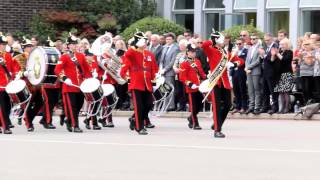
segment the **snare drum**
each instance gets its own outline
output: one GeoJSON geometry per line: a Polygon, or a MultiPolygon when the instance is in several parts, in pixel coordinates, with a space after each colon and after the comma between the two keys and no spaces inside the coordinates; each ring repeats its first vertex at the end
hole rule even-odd
{"type": "Polygon", "coordinates": [[[81,83],[80,88],[81,92],[84,94],[85,98],[88,102],[96,102],[101,100],[103,96],[103,90],[100,84],[100,81],[95,78],[90,78],[85,80],[81,83]]]}
{"type": "Polygon", "coordinates": [[[5,90],[8,94],[10,98],[12,103],[15,105],[22,104],[27,102],[31,96],[31,94],[27,87],[26,82],[23,80],[15,80],[13,81],[12,81],[7,85],[5,90]]]}
{"type": "Polygon", "coordinates": [[[103,93],[104,99],[103,105],[104,104],[106,104],[106,101],[108,106],[112,106],[116,104],[117,102],[118,97],[116,93],[115,88],[113,85],[109,84],[103,84],[102,87],[104,94],[103,93]]]}
{"type": "Polygon", "coordinates": [[[164,98],[172,92],[172,87],[167,83],[165,81],[164,77],[159,77],[161,78],[157,78],[157,80],[156,85],[154,89],[155,89],[153,93],[153,95],[156,101],[158,101],[164,98]]]}
{"type": "MultiPolygon", "coordinates": [[[[199,85],[199,90],[203,95],[204,93],[204,96],[208,93],[210,92],[209,84],[209,82],[210,84],[209,79],[205,80],[199,85]]],[[[211,101],[211,94],[209,94],[207,100],[210,104],[211,101]]]]}
{"type": "Polygon", "coordinates": [[[34,85],[44,84],[55,85],[58,78],[57,77],[54,72],[56,66],[61,55],[61,54],[56,48],[52,47],[38,47],[34,49],[31,52],[27,61],[26,70],[29,72],[28,79],[31,84],[34,85]]]}

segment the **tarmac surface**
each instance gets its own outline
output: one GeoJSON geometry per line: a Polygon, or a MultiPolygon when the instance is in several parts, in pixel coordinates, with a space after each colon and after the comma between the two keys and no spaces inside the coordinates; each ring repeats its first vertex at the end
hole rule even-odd
{"type": "Polygon", "coordinates": [[[223,139],[213,138],[213,132],[210,128],[212,121],[208,118],[199,119],[203,129],[199,131],[189,129],[185,118],[153,118],[152,122],[156,125],[155,129],[148,130],[149,135],[143,136],[129,130],[127,117],[114,117],[115,128],[105,128],[99,131],[86,130],[81,134],[67,132],[65,128],[58,125],[58,120],[55,116],[56,130],[47,130],[38,125],[39,117],[35,120],[36,129],[33,133],[27,132],[25,127],[17,125],[13,130],[13,135],[0,134],[1,159],[0,170],[0,180],[130,180],[205,180],[216,180],[320,180],[319,170],[320,164],[320,121],[292,120],[263,120],[259,119],[243,120],[226,120],[223,131],[227,137],[223,139]]]}

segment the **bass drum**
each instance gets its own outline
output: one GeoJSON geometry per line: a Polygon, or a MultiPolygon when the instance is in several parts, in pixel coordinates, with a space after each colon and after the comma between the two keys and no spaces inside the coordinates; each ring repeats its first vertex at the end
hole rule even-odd
{"type": "Polygon", "coordinates": [[[31,96],[31,94],[27,87],[26,82],[23,80],[16,80],[12,81],[7,85],[5,90],[9,96],[13,105],[17,105],[27,103],[29,100],[31,96]]]}
{"type": "Polygon", "coordinates": [[[28,72],[28,79],[31,84],[36,86],[37,85],[46,84],[51,85],[55,85],[58,78],[57,77],[54,72],[54,70],[58,62],[61,55],[61,54],[56,48],[52,47],[38,47],[34,49],[31,52],[27,61],[26,69],[28,72]]]}

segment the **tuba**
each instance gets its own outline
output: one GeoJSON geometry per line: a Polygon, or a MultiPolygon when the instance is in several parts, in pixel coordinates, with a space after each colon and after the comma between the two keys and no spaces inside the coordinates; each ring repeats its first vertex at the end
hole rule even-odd
{"type": "Polygon", "coordinates": [[[117,83],[121,85],[126,83],[126,79],[125,81],[120,75],[120,70],[122,66],[120,59],[121,58],[117,56],[115,50],[111,49],[112,43],[112,38],[110,35],[106,34],[97,38],[92,45],[91,49],[90,50],[95,56],[96,54],[99,64],[99,66],[105,71],[114,79],[118,82],[117,83]],[[108,56],[110,56],[110,60],[104,60],[102,56],[105,52],[106,48],[108,56]]]}
{"type": "Polygon", "coordinates": [[[27,58],[26,54],[22,53],[23,54],[19,54],[13,57],[13,59],[15,59],[18,63],[20,65],[21,71],[22,72],[26,71],[26,66],[27,58]]]}

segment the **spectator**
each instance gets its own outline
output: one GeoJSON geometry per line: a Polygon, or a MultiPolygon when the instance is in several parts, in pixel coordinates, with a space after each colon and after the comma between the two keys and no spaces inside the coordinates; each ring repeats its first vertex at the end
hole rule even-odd
{"type": "Polygon", "coordinates": [[[254,34],[252,35],[251,36],[251,42],[252,46],[249,48],[245,64],[245,71],[247,75],[247,79],[249,96],[249,107],[247,111],[245,113],[247,114],[252,113],[257,114],[261,113],[261,88],[260,84],[261,78],[261,65],[259,55],[262,55],[263,52],[261,52],[260,45],[258,42],[258,37],[254,34]]]}
{"type": "Polygon", "coordinates": [[[316,49],[315,56],[314,75],[315,83],[315,89],[314,93],[316,102],[320,102],[320,42],[319,40],[315,42],[316,49]]]}
{"type": "Polygon", "coordinates": [[[245,44],[244,43],[245,47],[245,48],[249,49],[249,48],[251,45],[251,41],[249,36],[249,32],[245,30],[244,30],[240,32],[240,39],[242,39],[243,40],[245,44]]]}
{"type": "Polygon", "coordinates": [[[276,52],[275,56],[277,56],[280,61],[281,67],[280,74],[281,72],[280,79],[276,85],[274,91],[279,93],[279,102],[278,113],[288,113],[290,109],[289,105],[290,105],[289,93],[290,93],[293,87],[293,77],[292,73],[291,62],[293,58],[293,53],[291,49],[291,45],[289,39],[285,38],[280,41],[280,48],[279,52],[276,52]]]}
{"type": "Polygon", "coordinates": [[[33,35],[31,38],[31,42],[34,48],[37,48],[35,47],[39,46],[39,40],[37,36],[33,35]]]}
{"type": "Polygon", "coordinates": [[[299,66],[300,64],[300,74],[301,78],[302,88],[304,99],[304,103],[305,105],[308,101],[312,100],[312,94],[314,87],[314,70],[315,58],[315,54],[314,45],[313,45],[311,40],[306,40],[303,42],[303,46],[304,50],[301,52],[300,57],[299,66]]]}
{"type": "Polygon", "coordinates": [[[188,42],[192,37],[192,34],[190,30],[186,30],[183,34],[183,35],[188,42]]]}
{"type": "Polygon", "coordinates": [[[278,35],[277,42],[279,44],[281,40],[285,39],[285,38],[289,39],[288,38],[287,36],[288,36],[287,32],[283,29],[281,29],[278,31],[278,35]]]}
{"type": "Polygon", "coordinates": [[[159,67],[160,56],[161,57],[162,48],[163,48],[161,44],[160,43],[160,36],[158,34],[155,34],[151,35],[150,39],[150,45],[148,46],[148,50],[152,52],[155,56],[156,62],[159,67]]]}
{"type": "MultiPolygon", "coordinates": [[[[248,108],[248,99],[246,82],[247,80],[245,69],[245,65],[243,66],[239,66],[234,68],[232,76],[233,89],[235,97],[235,109],[232,113],[240,112],[241,114],[245,113],[248,108]]],[[[244,42],[241,38],[236,40],[236,45],[237,53],[238,57],[243,59],[245,62],[247,55],[248,51],[249,50],[244,47],[244,42]]]]}
{"type": "MultiPolygon", "coordinates": [[[[173,69],[173,65],[175,61],[176,55],[177,55],[179,51],[179,46],[174,43],[175,39],[175,37],[174,33],[167,33],[165,37],[166,43],[163,48],[160,60],[160,71],[159,69],[160,74],[164,76],[165,78],[165,82],[175,87],[175,73],[173,69]]],[[[167,104],[169,103],[168,109],[166,110],[170,111],[174,111],[175,109],[174,95],[170,98],[167,98],[165,102],[167,104]]]]}
{"type": "Polygon", "coordinates": [[[164,46],[166,44],[166,40],[165,35],[159,35],[159,39],[160,45],[164,46]]]}

